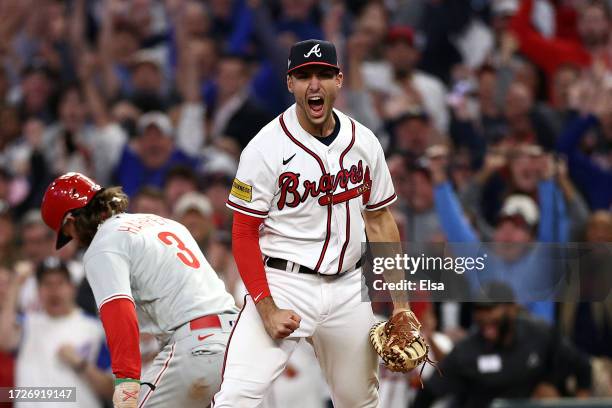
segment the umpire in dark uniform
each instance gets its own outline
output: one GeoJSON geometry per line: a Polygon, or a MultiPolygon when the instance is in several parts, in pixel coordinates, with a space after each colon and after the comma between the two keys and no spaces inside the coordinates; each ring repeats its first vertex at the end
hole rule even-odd
{"type": "Polygon", "coordinates": [[[495,398],[518,399],[561,396],[560,386],[569,375],[576,378],[577,389],[574,395],[587,397],[591,384],[591,366],[588,356],[580,352],[566,339],[562,338],[546,323],[521,314],[511,289],[504,284],[494,283],[486,287],[483,294],[473,306],[474,330],[454,348],[440,364],[442,376],[434,374],[425,384],[413,403],[412,408],[429,407],[436,399],[452,395],[456,407],[473,408],[487,407],[495,398]]]}

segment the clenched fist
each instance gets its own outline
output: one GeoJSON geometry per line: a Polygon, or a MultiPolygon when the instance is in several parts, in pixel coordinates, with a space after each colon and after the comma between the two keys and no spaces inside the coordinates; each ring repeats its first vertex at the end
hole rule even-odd
{"type": "Polygon", "coordinates": [[[295,312],[293,310],[281,309],[276,306],[271,296],[269,296],[259,301],[256,306],[264,324],[264,326],[268,334],[274,339],[281,339],[288,336],[299,328],[301,319],[299,315],[295,312]]]}

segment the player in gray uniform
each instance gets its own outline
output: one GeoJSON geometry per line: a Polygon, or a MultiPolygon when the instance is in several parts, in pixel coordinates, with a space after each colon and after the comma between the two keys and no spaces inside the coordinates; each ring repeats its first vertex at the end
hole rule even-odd
{"type": "Polygon", "coordinates": [[[57,178],[48,188],[43,199],[41,211],[46,224],[58,233],[57,249],[73,238],[82,246],[87,248],[84,257],[86,275],[94,294],[108,341],[116,383],[113,401],[115,406],[123,408],[148,407],[206,407],[219,386],[224,352],[237,310],[232,297],[200,251],[197,244],[186,228],[177,222],[150,214],[127,214],[128,198],[118,187],[104,189],[86,176],[76,173],[69,173],[57,178]],[[139,342],[139,332],[154,334],[163,347],[149,369],[141,378],[139,342]]]}

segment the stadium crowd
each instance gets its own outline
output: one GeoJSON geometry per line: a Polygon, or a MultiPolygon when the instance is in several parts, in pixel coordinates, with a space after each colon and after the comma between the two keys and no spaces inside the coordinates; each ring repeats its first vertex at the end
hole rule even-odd
{"type": "MultiPolygon", "coordinates": [[[[0,10],[0,386],[69,385],[78,387],[80,407],[102,406],[113,392],[109,359],[91,290],[85,278],[79,249],[71,244],[56,253],[54,233],[43,224],[38,208],[46,187],[56,176],[72,170],[87,174],[103,185],[121,185],[130,198],[132,212],[152,213],[177,220],[189,228],[208,260],[241,304],[244,291],[231,251],[231,212],[225,205],[241,151],[258,130],[294,102],[285,84],[288,49],[296,41],[319,37],[335,42],[345,80],[336,106],[374,131],[383,145],[399,199],[392,207],[404,242],[612,243],[612,1],[556,0],[2,0],[0,10]]],[[[417,377],[381,372],[382,407],[430,406],[437,397],[451,396],[447,406],[485,406],[493,398],[612,396],[612,303],[608,270],[603,270],[605,295],[599,302],[531,302],[523,299],[524,287],[511,284],[516,302],[493,304],[424,301],[414,305],[445,377],[440,377],[429,366],[423,391],[417,377]],[[538,371],[524,376],[524,368],[501,364],[500,357],[512,359],[518,348],[538,371]],[[489,372],[504,373],[499,383],[480,378],[489,372]],[[483,391],[475,401],[474,389],[483,391]]],[[[300,350],[274,389],[268,407],[316,408],[326,403],[325,390],[310,350],[300,350]]],[[[528,274],[535,265],[501,255],[498,265],[528,274]]],[[[156,340],[142,336],[142,356],[156,355],[156,340]]],[[[383,315],[384,305],[373,305],[383,315]]]]}

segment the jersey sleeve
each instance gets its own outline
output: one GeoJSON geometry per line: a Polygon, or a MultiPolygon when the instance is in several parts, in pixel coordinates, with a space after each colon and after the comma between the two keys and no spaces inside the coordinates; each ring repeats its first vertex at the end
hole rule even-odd
{"type": "Polygon", "coordinates": [[[394,202],[397,198],[391,178],[390,172],[387,165],[382,147],[377,139],[373,147],[375,156],[372,162],[372,166],[370,178],[372,183],[370,196],[365,208],[368,211],[374,211],[385,207],[394,202]]]}
{"type": "Polygon", "coordinates": [[[275,175],[273,170],[267,162],[265,156],[253,145],[249,145],[243,151],[241,155],[237,173],[232,185],[229,197],[226,204],[231,209],[242,213],[248,215],[261,218],[266,218],[273,199],[275,188],[275,175]]]}
{"type": "Polygon", "coordinates": [[[92,289],[98,310],[107,302],[121,298],[126,298],[133,302],[130,281],[130,266],[129,261],[125,255],[118,253],[105,251],[94,254],[86,258],[85,265],[86,275],[92,289]]]}

